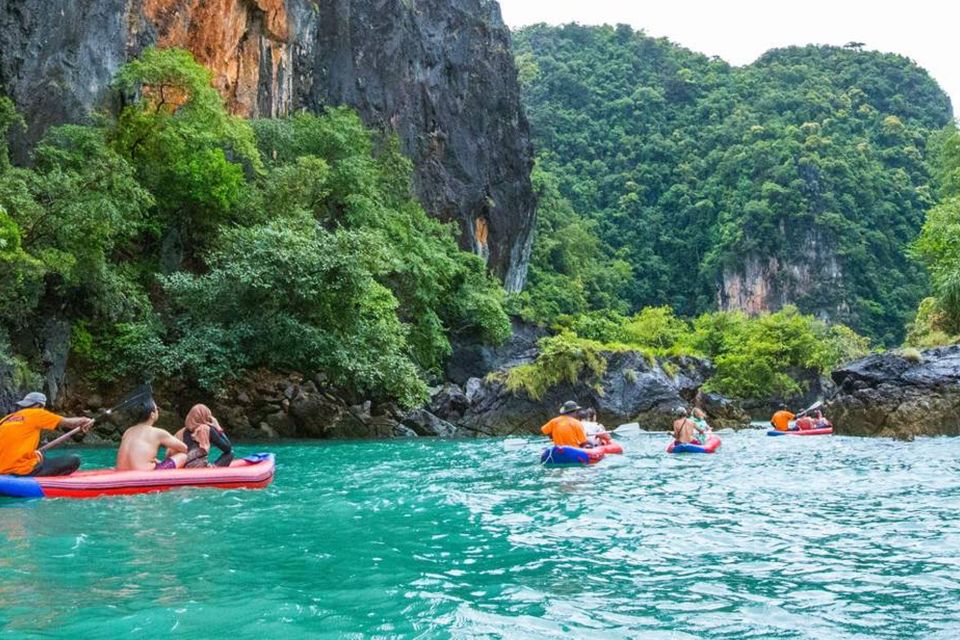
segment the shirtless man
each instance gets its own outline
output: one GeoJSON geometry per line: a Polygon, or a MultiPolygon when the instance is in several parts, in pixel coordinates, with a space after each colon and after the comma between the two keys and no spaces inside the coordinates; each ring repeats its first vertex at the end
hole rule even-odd
{"type": "Polygon", "coordinates": [[[159,413],[157,406],[151,399],[144,404],[138,423],[125,431],[117,455],[116,470],[164,470],[180,468],[184,466],[187,456],[187,445],[165,430],[153,426],[158,419],[159,413]],[[168,458],[160,462],[156,459],[160,446],[167,447],[168,458]]]}
{"type": "Polygon", "coordinates": [[[687,410],[683,407],[678,407],[675,412],[678,418],[673,424],[674,433],[674,437],[677,444],[703,444],[694,438],[694,434],[698,432],[704,433],[702,429],[691,419],[688,416],[687,410]]]}

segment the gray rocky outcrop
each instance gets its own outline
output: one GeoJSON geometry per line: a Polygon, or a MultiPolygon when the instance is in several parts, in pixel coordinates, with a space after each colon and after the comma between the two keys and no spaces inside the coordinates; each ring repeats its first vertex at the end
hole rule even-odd
{"type": "Polygon", "coordinates": [[[481,378],[470,378],[463,390],[448,386],[442,393],[445,399],[458,398],[457,406],[446,400],[433,404],[441,417],[465,430],[481,435],[506,435],[538,432],[540,426],[555,415],[558,408],[565,400],[574,399],[583,406],[594,407],[598,412],[600,421],[611,426],[638,420],[646,429],[667,429],[673,421],[672,412],[679,405],[690,406],[710,370],[709,362],[693,358],[650,359],[638,352],[606,352],[607,370],[598,378],[586,371],[576,382],[556,384],[540,398],[531,398],[524,390],[510,391],[505,382],[508,370],[504,369],[481,378]],[[456,413],[443,414],[442,406],[456,406],[456,413]]]}
{"type": "Polygon", "coordinates": [[[849,364],[833,372],[832,377],[837,386],[837,393],[826,405],[825,412],[833,422],[837,434],[892,437],[909,440],[921,435],[960,435],[960,346],[950,346],[923,351],[917,358],[915,353],[894,351],[870,356],[849,364]]]}
{"type": "Polygon", "coordinates": [[[87,121],[93,112],[113,108],[109,85],[118,68],[149,45],[187,48],[214,73],[214,82],[233,113],[249,117],[275,117],[305,109],[316,112],[330,105],[350,105],[370,126],[396,133],[406,154],[414,161],[414,187],[427,212],[440,219],[459,222],[461,246],[484,257],[509,291],[519,291],[525,279],[534,225],[535,200],[530,181],[533,157],[528,124],[522,111],[509,31],[502,21],[498,4],[489,0],[127,0],[0,0],[0,90],[15,101],[31,128],[15,147],[23,161],[26,141],[34,141],[52,124],[87,121]]]}
{"type": "Polygon", "coordinates": [[[547,330],[537,325],[514,318],[511,321],[512,334],[502,345],[492,346],[473,336],[462,338],[456,337],[451,341],[453,350],[446,367],[446,377],[448,381],[462,386],[472,377],[482,378],[491,372],[532,362],[539,354],[538,341],[550,334],[547,330]]]}

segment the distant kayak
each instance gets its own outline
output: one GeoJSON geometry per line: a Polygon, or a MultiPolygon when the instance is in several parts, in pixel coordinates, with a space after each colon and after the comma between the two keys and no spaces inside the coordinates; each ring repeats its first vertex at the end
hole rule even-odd
{"type": "Polygon", "coordinates": [[[679,444],[673,441],[666,451],[671,454],[690,453],[703,453],[710,454],[715,453],[721,444],[721,440],[716,435],[711,435],[703,445],[693,444],[679,444]]]}
{"type": "Polygon", "coordinates": [[[192,487],[228,489],[243,488],[264,488],[273,481],[275,463],[273,454],[263,453],[233,461],[230,467],[217,467],[152,471],[119,471],[112,469],[81,471],[65,476],[31,477],[0,475],[0,496],[23,498],[86,498],[109,495],[124,495],[167,491],[175,488],[192,487]]]}
{"type": "Polygon", "coordinates": [[[833,426],[823,428],[803,430],[792,430],[788,431],[770,430],[766,431],[768,436],[806,436],[829,435],[833,434],[833,426]]]}

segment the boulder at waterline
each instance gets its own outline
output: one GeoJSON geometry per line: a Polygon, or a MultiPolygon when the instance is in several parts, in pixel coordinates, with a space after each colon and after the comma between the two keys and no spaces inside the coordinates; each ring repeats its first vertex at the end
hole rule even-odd
{"type": "Polygon", "coordinates": [[[909,440],[922,435],[960,435],[960,345],[927,350],[921,353],[893,351],[869,356],[849,364],[833,372],[832,377],[838,388],[837,395],[826,404],[825,411],[834,424],[835,434],[890,437],[909,440]]]}

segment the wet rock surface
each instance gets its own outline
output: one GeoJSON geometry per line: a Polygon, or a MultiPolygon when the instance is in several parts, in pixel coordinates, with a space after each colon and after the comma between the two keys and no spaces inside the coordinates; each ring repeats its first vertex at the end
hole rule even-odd
{"type": "Polygon", "coordinates": [[[960,346],[949,346],[924,351],[916,358],[896,352],[873,355],[854,362],[833,372],[832,377],[837,386],[837,393],[826,405],[825,412],[833,422],[836,434],[890,437],[909,440],[922,435],[960,435],[960,346]]]}

